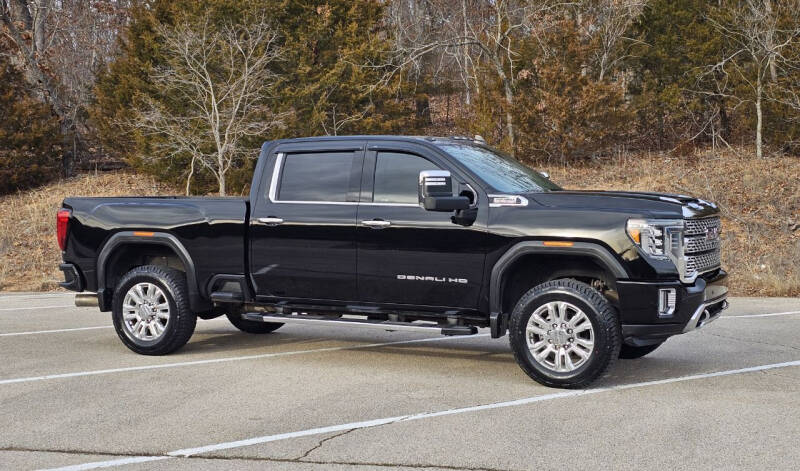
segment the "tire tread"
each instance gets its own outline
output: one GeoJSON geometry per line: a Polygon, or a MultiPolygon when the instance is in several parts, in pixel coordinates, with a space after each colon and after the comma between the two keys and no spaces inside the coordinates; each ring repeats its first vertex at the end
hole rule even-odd
{"type": "MultiPolygon", "coordinates": [[[[125,295],[121,292],[120,288],[134,278],[144,276],[150,277],[166,285],[167,290],[175,305],[176,309],[171,321],[176,323],[175,329],[166,342],[150,347],[144,347],[134,344],[121,330],[121,326],[117,327],[116,313],[114,317],[118,335],[126,346],[137,353],[156,356],[169,354],[184,346],[192,336],[196,326],[197,317],[190,309],[188,294],[188,288],[185,273],[181,271],[157,265],[144,265],[133,268],[120,279],[115,290],[114,298],[125,295]]],[[[113,303],[116,305],[116,298],[113,303]]]]}
{"type": "Polygon", "coordinates": [[[604,354],[607,358],[600,368],[577,380],[573,381],[555,380],[544,376],[528,364],[526,353],[527,345],[516,343],[510,334],[511,346],[515,359],[522,369],[533,379],[547,386],[554,387],[576,389],[584,388],[597,379],[605,375],[619,357],[619,353],[622,343],[622,338],[619,320],[615,309],[605,297],[598,291],[585,283],[572,279],[559,279],[543,283],[531,289],[520,298],[515,307],[509,323],[509,331],[513,332],[520,328],[524,308],[535,298],[553,290],[562,290],[581,299],[592,306],[597,312],[600,323],[607,333],[608,340],[604,354]]]}

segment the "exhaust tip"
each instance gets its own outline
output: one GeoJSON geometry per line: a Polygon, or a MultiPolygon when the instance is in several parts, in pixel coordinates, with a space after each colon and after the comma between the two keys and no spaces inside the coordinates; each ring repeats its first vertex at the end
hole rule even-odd
{"type": "Polygon", "coordinates": [[[74,302],[76,307],[99,307],[99,301],[96,293],[79,293],[75,295],[74,302]]]}

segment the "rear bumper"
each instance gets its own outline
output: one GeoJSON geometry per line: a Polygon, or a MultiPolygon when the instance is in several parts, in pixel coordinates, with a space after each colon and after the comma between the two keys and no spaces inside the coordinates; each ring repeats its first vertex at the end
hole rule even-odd
{"type": "Polygon", "coordinates": [[[650,345],[662,342],[670,336],[688,332],[700,328],[717,319],[727,306],[728,291],[724,281],[728,274],[721,269],[716,275],[706,278],[698,278],[692,285],[684,285],[678,282],[634,282],[622,281],[618,282],[622,323],[623,338],[626,344],[638,346],[650,345]],[[673,313],[669,315],[659,315],[658,302],[659,289],[676,289],[676,305],[673,313]]]}
{"type": "Polygon", "coordinates": [[[65,281],[59,283],[60,286],[68,290],[79,292],[83,291],[85,286],[82,275],[76,265],[69,263],[63,263],[59,265],[59,269],[63,272],[65,281]]]}

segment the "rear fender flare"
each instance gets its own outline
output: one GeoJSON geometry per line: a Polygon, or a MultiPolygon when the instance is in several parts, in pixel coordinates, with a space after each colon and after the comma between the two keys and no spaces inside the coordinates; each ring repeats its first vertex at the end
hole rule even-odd
{"type": "Polygon", "coordinates": [[[163,232],[149,232],[145,235],[139,235],[133,231],[125,231],[116,233],[107,240],[100,253],[97,260],[97,293],[101,311],[109,311],[111,307],[112,292],[113,288],[105,286],[108,260],[115,250],[128,244],[149,244],[165,246],[173,250],[185,267],[190,306],[194,312],[201,312],[211,308],[211,304],[201,297],[196,278],[195,266],[190,255],[184,246],[174,235],[163,232]]]}

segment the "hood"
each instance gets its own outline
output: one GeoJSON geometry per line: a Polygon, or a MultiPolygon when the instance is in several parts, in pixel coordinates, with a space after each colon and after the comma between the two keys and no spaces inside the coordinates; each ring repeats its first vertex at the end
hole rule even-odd
{"type": "Polygon", "coordinates": [[[630,212],[638,212],[648,217],[659,218],[675,218],[679,219],[711,216],[716,214],[720,211],[715,203],[690,196],[666,193],[587,190],[578,191],[570,190],[561,190],[525,195],[541,205],[556,208],[574,208],[610,211],[616,210],[630,212]]]}

